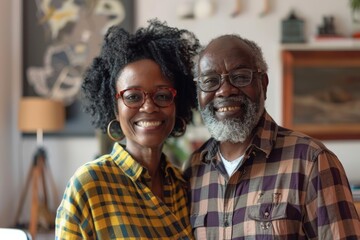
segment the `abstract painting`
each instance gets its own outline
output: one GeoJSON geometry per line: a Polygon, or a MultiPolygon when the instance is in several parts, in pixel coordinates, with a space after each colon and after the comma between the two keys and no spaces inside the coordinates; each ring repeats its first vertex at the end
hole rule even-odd
{"type": "Polygon", "coordinates": [[[65,130],[56,134],[65,135],[95,135],[94,129],[91,125],[90,116],[82,111],[81,100],[81,86],[83,73],[91,63],[93,58],[99,53],[104,35],[110,26],[118,24],[131,32],[133,25],[133,0],[25,0],[23,6],[23,96],[38,96],[62,101],[66,107],[66,121],[65,130]]]}

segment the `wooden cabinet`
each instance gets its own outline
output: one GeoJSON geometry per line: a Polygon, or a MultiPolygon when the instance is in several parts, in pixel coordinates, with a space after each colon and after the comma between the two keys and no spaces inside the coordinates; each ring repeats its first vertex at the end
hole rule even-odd
{"type": "Polygon", "coordinates": [[[355,202],[355,206],[359,216],[360,216],[360,202],[355,202]]]}
{"type": "Polygon", "coordinates": [[[360,139],[360,46],[356,48],[335,49],[299,48],[283,48],[282,53],[283,81],[283,126],[303,132],[311,136],[321,139],[360,139]]]}

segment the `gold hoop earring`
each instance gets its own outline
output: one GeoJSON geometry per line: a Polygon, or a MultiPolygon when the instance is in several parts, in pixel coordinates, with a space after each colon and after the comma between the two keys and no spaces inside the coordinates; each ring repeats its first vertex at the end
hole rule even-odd
{"type": "Polygon", "coordinates": [[[107,134],[110,139],[116,142],[120,141],[125,137],[121,129],[119,121],[116,119],[114,119],[110,121],[107,127],[107,134]],[[113,124],[117,122],[117,124],[113,124]]]}
{"type": "Polygon", "coordinates": [[[181,117],[176,117],[175,125],[171,133],[171,136],[176,137],[180,137],[184,135],[186,131],[187,125],[185,119],[181,117]]]}

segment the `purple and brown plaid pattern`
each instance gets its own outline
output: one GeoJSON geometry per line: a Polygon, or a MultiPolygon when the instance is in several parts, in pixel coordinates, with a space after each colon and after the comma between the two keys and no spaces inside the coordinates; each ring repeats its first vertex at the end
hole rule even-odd
{"type": "Polygon", "coordinates": [[[243,163],[229,179],[218,153],[219,143],[211,139],[192,155],[189,167],[185,171],[185,176],[189,179],[191,187],[191,222],[196,239],[360,239],[360,221],[354,206],[351,192],[345,172],[338,158],[320,142],[302,134],[278,126],[266,112],[258,125],[258,130],[245,154],[243,163]]]}
{"type": "Polygon", "coordinates": [[[186,190],[186,185],[178,169],[174,168],[164,156],[162,166],[165,175],[164,186],[164,201],[159,200],[150,190],[148,182],[150,178],[149,172],[133,159],[120,145],[116,143],[111,154],[103,156],[79,168],[69,182],[62,200],[57,212],[56,225],[56,239],[193,239],[189,217],[188,204],[186,190]]]}

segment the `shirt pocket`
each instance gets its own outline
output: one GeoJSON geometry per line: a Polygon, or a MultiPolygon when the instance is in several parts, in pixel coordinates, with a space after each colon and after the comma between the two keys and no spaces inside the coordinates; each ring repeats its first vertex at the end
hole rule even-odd
{"type": "Polygon", "coordinates": [[[257,205],[251,206],[248,209],[248,218],[252,220],[252,228],[257,232],[264,235],[271,236],[280,236],[287,233],[290,229],[287,229],[287,217],[288,203],[262,203],[257,205]]]}

